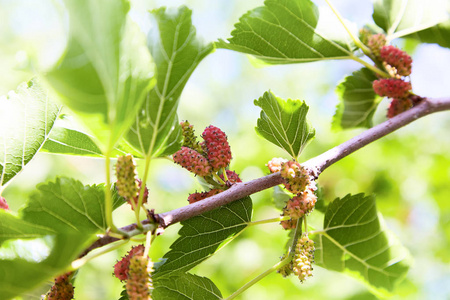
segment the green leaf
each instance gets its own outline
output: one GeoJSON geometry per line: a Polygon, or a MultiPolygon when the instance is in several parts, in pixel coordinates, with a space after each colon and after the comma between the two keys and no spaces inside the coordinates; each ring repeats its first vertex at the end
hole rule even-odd
{"type": "Polygon", "coordinates": [[[99,157],[103,157],[101,150],[97,146],[90,136],[79,131],[67,128],[61,127],[54,127],[49,137],[46,141],[41,150],[41,151],[46,152],[70,155],[90,156],[99,157]]]}
{"type": "Polygon", "coordinates": [[[250,197],[246,197],[211,211],[185,221],[181,222],[182,227],[179,232],[180,237],[170,246],[171,250],[164,255],[165,262],[158,268],[154,274],[154,278],[166,277],[174,273],[185,272],[197,265],[212,255],[225,240],[243,230],[251,220],[252,204],[250,197]]]}
{"type": "Polygon", "coordinates": [[[319,18],[319,12],[316,6],[309,0],[266,0],[263,7],[256,8],[243,15],[235,26],[228,43],[222,40],[216,43],[217,47],[250,54],[263,61],[274,64],[283,64],[309,62],[327,59],[338,59],[349,58],[352,54],[353,47],[351,44],[349,35],[345,32],[343,25],[339,23],[335,16],[327,16],[319,18]]]}
{"type": "Polygon", "coordinates": [[[302,101],[289,99],[286,101],[276,96],[271,91],[263,93],[265,94],[253,103],[263,109],[258,120],[256,130],[260,135],[269,141],[285,150],[296,160],[306,145],[314,138],[315,130],[306,118],[309,107],[302,101]]]}
{"type": "Polygon", "coordinates": [[[420,31],[408,36],[407,37],[416,39],[424,43],[435,43],[443,47],[450,48],[450,20],[440,23],[434,26],[422,31],[420,31]]]}
{"type": "MultiPolygon", "coordinates": [[[[106,221],[104,217],[105,206],[104,199],[104,185],[83,186],[82,183],[73,179],[61,177],[54,181],[38,185],[38,191],[31,195],[28,205],[22,211],[22,219],[39,226],[44,226],[61,233],[83,233],[90,234],[103,231],[107,228],[106,221]]],[[[113,193],[116,208],[123,201],[118,197],[117,193],[113,193]]]]}
{"type": "Polygon", "coordinates": [[[349,194],[343,198],[334,200],[328,207],[325,215],[323,232],[314,237],[316,244],[315,260],[316,264],[327,269],[346,273],[366,283],[373,292],[380,296],[387,296],[405,276],[409,267],[409,253],[392,233],[386,229],[377,211],[374,196],[365,196],[361,194],[353,195],[349,194]]]}
{"type": "Polygon", "coordinates": [[[13,215],[9,212],[4,210],[0,210],[0,245],[5,241],[9,239],[31,239],[41,237],[45,235],[51,235],[56,233],[49,228],[30,223],[19,218],[13,215]]]}
{"type": "Polygon", "coordinates": [[[336,88],[336,93],[340,101],[337,106],[335,115],[334,115],[332,127],[335,129],[344,129],[360,127],[372,127],[372,118],[381,99],[374,91],[372,87],[372,82],[377,79],[374,73],[366,68],[364,68],[352,73],[352,75],[346,77],[336,88]]]}
{"type": "Polygon", "coordinates": [[[152,11],[152,20],[154,25],[148,35],[148,46],[157,67],[157,83],[147,96],[135,123],[127,135],[128,142],[135,148],[140,150],[143,156],[152,156],[157,157],[171,154],[177,151],[181,145],[181,131],[176,114],[180,95],[188,79],[201,60],[213,50],[212,44],[205,45],[196,38],[196,31],[191,21],[191,11],[184,6],[173,10],[162,8],[152,11]]]}
{"type": "Polygon", "coordinates": [[[72,233],[68,234],[58,234],[52,238],[53,242],[52,252],[42,261],[32,262],[19,258],[4,260],[0,260],[0,294],[4,300],[12,298],[32,289],[42,283],[50,280],[64,271],[73,260],[76,259],[81,252],[88,244],[92,242],[92,236],[78,233],[72,233]]]}
{"type": "Polygon", "coordinates": [[[11,179],[20,172],[25,165],[30,161],[39,150],[48,136],[56,118],[61,110],[59,106],[51,102],[45,90],[41,87],[35,78],[27,83],[21,84],[16,91],[10,92],[7,97],[0,97],[0,186],[4,185],[11,179]]]}
{"type": "Polygon", "coordinates": [[[69,13],[69,38],[66,51],[59,63],[47,75],[48,80],[68,107],[78,114],[99,142],[103,153],[107,149],[111,150],[120,138],[129,128],[134,121],[138,110],[141,106],[147,93],[153,86],[153,65],[145,43],[145,39],[139,29],[127,16],[129,9],[129,1],[121,0],[114,1],[102,0],[95,1],[85,0],[66,0],[65,3],[69,13]]]}
{"type": "Polygon", "coordinates": [[[431,0],[427,1],[419,0],[376,0],[374,3],[374,9],[373,18],[376,24],[386,31],[389,39],[393,39],[426,29],[444,21],[447,21],[449,17],[448,13],[450,7],[450,3],[445,0],[431,0]]]}
{"type": "Polygon", "coordinates": [[[155,287],[152,293],[152,299],[157,300],[169,299],[174,300],[195,300],[199,299],[206,300],[223,299],[220,291],[210,279],[198,276],[188,273],[176,273],[176,274],[158,279],[154,282],[155,287]]]}

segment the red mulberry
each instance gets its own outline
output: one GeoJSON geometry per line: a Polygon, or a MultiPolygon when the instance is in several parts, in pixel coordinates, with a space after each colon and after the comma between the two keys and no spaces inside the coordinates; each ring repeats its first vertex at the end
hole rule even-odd
{"type": "MultiPolygon", "coordinates": [[[[238,174],[233,171],[229,170],[226,170],[226,174],[229,182],[233,184],[233,183],[242,182],[242,180],[240,179],[238,174]]],[[[221,174],[220,177],[223,180],[225,180],[223,174],[221,174]]]]}
{"type": "Polygon", "coordinates": [[[373,81],[373,88],[376,93],[381,96],[386,96],[390,98],[407,98],[412,87],[410,82],[406,82],[401,79],[390,78],[388,79],[381,79],[373,81]]]}
{"type": "Polygon", "coordinates": [[[409,109],[413,106],[412,101],[409,99],[393,99],[390,104],[388,110],[387,114],[387,118],[391,118],[409,109]]]}
{"type": "Polygon", "coordinates": [[[207,192],[197,192],[189,195],[188,200],[189,204],[191,204],[207,198],[222,192],[222,190],[218,189],[213,189],[207,192]]]}
{"type": "Polygon", "coordinates": [[[219,169],[224,168],[228,166],[232,158],[231,153],[230,147],[228,143],[226,134],[220,129],[214,126],[210,125],[204,131],[202,135],[208,158],[209,161],[214,171],[218,171],[219,169]]]}
{"type": "Polygon", "coordinates": [[[6,198],[4,198],[0,196],[0,209],[7,210],[9,209],[9,207],[5,199],[6,198]]]}
{"type": "Polygon", "coordinates": [[[123,281],[128,279],[128,273],[130,262],[130,258],[136,255],[141,256],[144,254],[144,249],[145,251],[144,245],[133,246],[132,248],[122,259],[115,264],[114,269],[114,274],[119,280],[123,281]]]}
{"type": "Polygon", "coordinates": [[[181,147],[181,149],[174,154],[173,157],[174,162],[178,164],[197,175],[202,176],[208,176],[211,172],[211,167],[207,159],[202,155],[198,152],[192,149],[185,147],[181,147]]]}
{"type": "Polygon", "coordinates": [[[404,76],[408,76],[411,74],[412,58],[405,52],[394,46],[390,45],[389,46],[385,46],[381,48],[380,52],[380,56],[382,60],[391,66],[395,68],[398,75],[404,76]]]}

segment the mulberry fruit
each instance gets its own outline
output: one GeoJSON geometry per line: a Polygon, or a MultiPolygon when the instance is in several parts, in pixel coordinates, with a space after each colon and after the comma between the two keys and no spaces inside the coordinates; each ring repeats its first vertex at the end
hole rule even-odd
{"type": "Polygon", "coordinates": [[[228,143],[226,134],[220,129],[211,125],[206,128],[202,134],[204,141],[204,147],[205,147],[208,159],[214,171],[218,171],[219,169],[224,168],[228,166],[230,162],[232,157],[230,147],[228,143]]]}
{"type": "Polygon", "coordinates": [[[404,76],[408,76],[411,74],[412,58],[404,51],[394,46],[390,45],[389,46],[385,46],[381,48],[380,52],[380,56],[382,60],[391,66],[395,68],[398,75],[404,76]]]}
{"type": "Polygon", "coordinates": [[[388,110],[387,114],[387,118],[391,118],[411,108],[413,105],[412,101],[409,99],[393,99],[390,104],[388,110]]]}
{"type": "Polygon", "coordinates": [[[288,160],[281,158],[274,158],[270,161],[269,161],[267,165],[266,165],[269,169],[271,173],[279,172],[281,170],[281,166],[282,164],[287,162],[288,160]]]}
{"type": "Polygon", "coordinates": [[[298,194],[304,191],[307,186],[309,182],[309,176],[306,169],[301,166],[298,162],[294,161],[288,161],[281,164],[281,168],[280,172],[281,176],[285,179],[285,186],[291,193],[298,194]]]}
{"type": "Polygon", "coordinates": [[[74,288],[70,280],[71,273],[67,273],[65,274],[60,276],[56,278],[55,279],[54,284],[46,295],[44,299],[49,300],[68,300],[73,299],[74,295],[74,288]]]}
{"type": "Polygon", "coordinates": [[[132,257],[131,256],[130,261],[128,275],[128,279],[126,284],[126,288],[127,294],[130,300],[151,300],[151,289],[153,288],[152,284],[151,273],[153,270],[153,265],[151,261],[148,256],[140,255],[136,255],[132,257]]]}
{"type": "Polygon", "coordinates": [[[202,176],[208,176],[211,172],[211,167],[208,161],[205,157],[195,150],[185,147],[181,147],[181,149],[174,154],[173,157],[174,162],[178,164],[197,175],[202,176]]]}
{"type": "Polygon", "coordinates": [[[375,57],[379,58],[381,53],[381,49],[386,45],[386,36],[383,34],[374,34],[369,37],[368,40],[367,44],[370,49],[375,57]]]}
{"type": "Polygon", "coordinates": [[[402,79],[388,78],[390,79],[381,79],[373,81],[373,88],[375,92],[380,96],[386,96],[390,98],[407,98],[412,87],[410,82],[403,81],[402,79]]]}
{"type": "Polygon", "coordinates": [[[295,229],[298,219],[303,217],[305,215],[309,214],[314,208],[317,201],[317,197],[309,188],[307,190],[299,194],[288,201],[285,208],[283,210],[282,216],[288,216],[291,218],[288,220],[281,221],[282,227],[287,230],[290,229],[295,229]]]}
{"type": "Polygon", "coordinates": [[[312,271],[313,269],[312,264],[314,261],[314,252],[315,250],[314,245],[314,241],[308,238],[308,236],[304,235],[299,239],[297,243],[293,260],[293,273],[298,276],[299,280],[302,282],[308,277],[312,276],[312,271]]]}
{"type": "Polygon", "coordinates": [[[306,191],[294,197],[288,201],[285,210],[287,215],[294,219],[300,218],[307,214],[309,214],[313,209],[317,201],[317,198],[315,194],[309,191],[306,191]]]}
{"type": "MultiPolygon", "coordinates": [[[[239,175],[235,172],[230,170],[226,170],[226,173],[228,180],[229,183],[234,184],[232,183],[242,182],[242,181],[239,177],[239,175]]],[[[225,180],[223,174],[221,174],[220,177],[223,180],[225,180]]]]}
{"type": "Polygon", "coordinates": [[[222,192],[222,190],[218,189],[213,189],[207,192],[197,192],[189,195],[188,200],[189,204],[191,204],[207,198],[222,192]]]}
{"type": "Polygon", "coordinates": [[[116,187],[118,191],[118,194],[128,200],[132,199],[138,195],[138,186],[136,168],[133,157],[130,153],[126,155],[118,157],[116,165],[116,176],[117,178],[116,187]]]}
{"type": "MultiPolygon", "coordinates": [[[[133,203],[134,201],[135,206],[137,206],[139,198],[139,193],[141,189],[142,184],[142,180],[138,179],[137,178],[138,188],[138,195],[136,195],[133,199],[133,203]]],[[[144,188],[144,193],[142,201],[142,204],[147,203],[148,199],[149,192],[147,187],[144,188]]],[[[134,211],[134,207],[131,203],[131,200],[127,199],[127,201],[131,206],[134,211]]]]}
{"type": "Polygon", "coordinates": [[[194,132],[193,125],[192,125],[187,121],[181,121],[180,124],[182,128],[183,142],[182,146],[190,148],[199,152],[200,154],[202,151],[202,149],[198,142],[194,132]]]}
{"type": "Polygon", "coordinates": [[[7,210],[9,209],[9,207],[5,199],[6,198],[4,198],[0,196],[0,209],[7,210]]]}
{"type": "Polygon", "coordinates": [[[142,256],[144,253],[144,249],[145,251],[144,245],[133,246],[132,248],[122,259],[115,264],[114,269],[114,274],[119,280],[123,281],[128,279],[128,273],[130,262],[130,258],[137,255],[138,256],[142,256]]]}

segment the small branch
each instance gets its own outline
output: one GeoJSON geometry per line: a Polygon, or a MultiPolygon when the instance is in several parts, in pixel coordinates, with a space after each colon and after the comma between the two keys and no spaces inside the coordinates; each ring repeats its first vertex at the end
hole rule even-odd
{"type": "MultiPolygon", "coordinates": [[[[450,98],[444,98],[440,99],[425,99],[416,106],[403,113],[361,133],[357,136],[301,164],[310,170],[312,174],[317,178],[325,169],[348,155],[378,139],[420,118],[429,114],[441,111],[450,110],[450,98]]],[[[142,221],[143,230],[138,230],[136,224],[132,224],[121,228],[119,232],[127,232],[129,237],[149,231],[155,230],[158,225],[163,228],[188,219],[214,209],[250,195],[283,183],[283,179],[278,172],[244,183],[237,183],[227,190],[203,200],[174,210],[159,214],[154,215],[156,224],[147,219],[142,221]]],[[[109,236],[105,236],[95,242],[82,254],[84,255],[94,249],[118,240],[120,239],[109,236]]]]}
{"type": "Polygon", "coordinates": [[[314,171],[316,177],[328,167],[350,154],[376,140],[381,138],[418,119],[429,114],[450,109],[450,98],[441,99],[424,99],[416,106],[388,120],[369,129],[349,140],[305,162],[303,165],[304,166],[314,171]]]}

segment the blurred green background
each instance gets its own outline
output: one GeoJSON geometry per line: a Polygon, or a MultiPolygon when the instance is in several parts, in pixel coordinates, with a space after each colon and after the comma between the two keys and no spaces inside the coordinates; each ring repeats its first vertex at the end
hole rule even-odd
{"type": "MultiPolygon", "coordinates": [[[[327,201],[352,193],[376,194],[379,210],[383,215],[388,226],[410,250],[414,259],[414,264],[394,299],[450,299],[450,133],[449,111],[423,118],[338,162],[325,171],[319,180],[327,201]]],[[[356,62],[332,61],[292,65],[260,67],[256,65],[244,55],[225,50],[217,50],[201,63],[188,82],[181,98],[179,117],[190,121],[200,134],[209,123],[221,127],[228,135],[234,158],[231,167],[246,181],[268,174],[265,165],[272,157],[288,157],[286,153],[256,135],[254,128],[260,111],[252,102],[270,88],[279,97],[305,100],[310,107],[309,118],[316,130],[316,138],[301,155],[301,161],[311,158],[360,133],[362,129],[333,132],[330,125],[337,101],[334,92],[335,85],[348,74],[360,67],[356,62]]],[[[63,5],[57,0],[0,0],[0,95],[5,95],[20,83],[48,69],[64,50],[66,29],[63,5]]],[[[287,234],[277,223],[250,228],[213,257],[194,269],[193,273],[211,278],[226,297],[243,284],[277,262],[283,253],[287,234]]],[[[314,276],[301,285],[295,277],[285,279],[274,272],[242,295],[238,299],[375,299],[360,282],[343,275],[315,267],[314,276]]],[[[16,177],[3,194],[13,211],[18,211],[39,182],[61,175],[74,177],[86,184],[104,182],[103,161],[98,159],[52,155],[41,153],[16,177]]],[[[193,10],[193,21],[199,35],[207,42],[228,37],[239,17],[248,10],[263,4],[262,0],[233,1],[227,0],[203,1],[149,1],[132,1],[131,15],[145,33],[149,28],[148,10],[161,6],[186,5],[193,10]]],[[[450,95],[450,51],[434,45],[419,45],[410,41],[398,41],[397,45],[409,51],[414,58],[412,80],[414,92],[422,96],[443,97],[450,95]]],[[[167,160],[153,161],[149,182],[150,194],[149,206],[160,213],[186,204],[187,195],[202,188],[189,173],[167,160]]],[[[113,264],[129,249],[129,245],[118,250],[97,258],[81,269],[77,277],[75,293],[76,299],[118,299],[121,289],[121,283],[112,276],[113,264]]],[[[334,3],[342,15],[361,26],[371,21],[372,1],[340,0],[334,3]]],[[[254,220],[277,217],[279,213],[272,204],[272,189],[254,195],[254,220]]],[[[164,235],[156,239],[150,253],[155,262],[163,255],[177,236],[179,225],[167,229],[164,235]]],[[[125,205],[114,213],[120,226],[133,222],[133,215],[125,205]]],[[[374,123],[383,122],[388,102],[384,99],[377,112],[374,123]]],[[[23,299],[37,299],[49,286],[45,286],[24,296],[23,299]]],[[[317,210],[311,216],[312,226],[321,227],[321,215],[317,210]]],[[[314,2],[320,7],[325,5],[324,0],[314,2]]]]}

